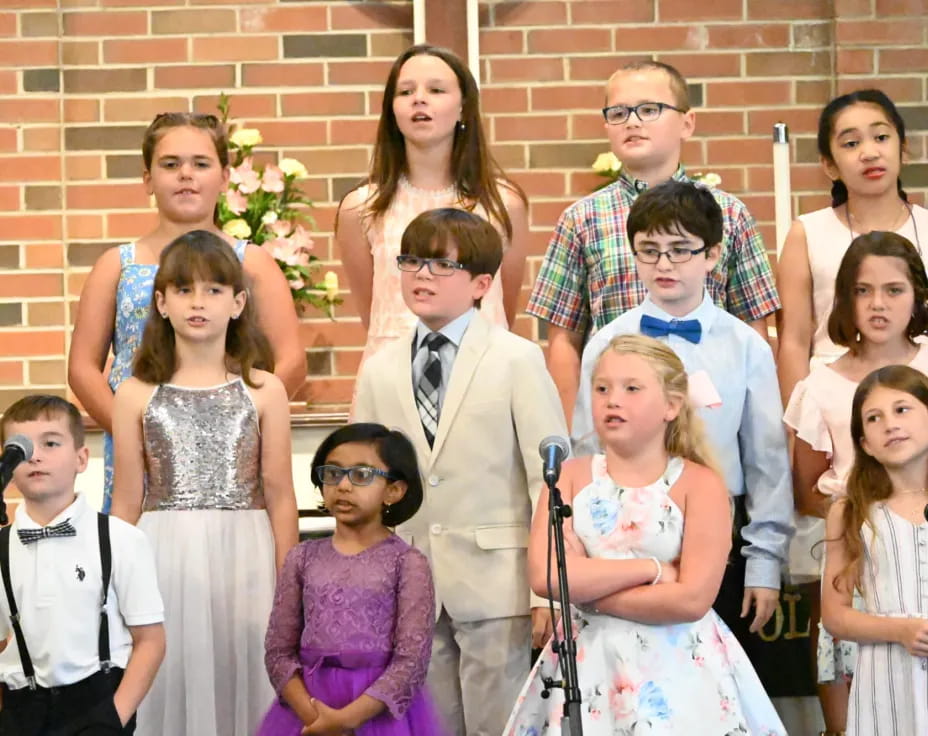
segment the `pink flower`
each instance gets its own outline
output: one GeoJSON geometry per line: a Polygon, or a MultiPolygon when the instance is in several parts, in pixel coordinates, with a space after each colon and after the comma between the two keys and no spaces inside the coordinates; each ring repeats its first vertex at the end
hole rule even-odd
{"type": "Polygon", "coordinates": [[[297,279],[292,279],[287,282],[292,290],[298,290],[303,288],[305,284],[302,278],[295,278],[297,279]]]}
{"type": "Polygon", "coordinates": [[[308,252],[312,250],[314,245],[308,231],[302,226],[302,225],[297,224],[289,236],[293,241],[297,247],[308,252]]]}
{"type": "Polygon", "coordinates": [[[275,259],[284,263],[289,266],[308,265],[309,261],[309,255],[307,250],[303,248],[292,238],[279,237],[269,241],[265,242],[264,245],[270,252],[275,259]]]}
{"type": "Polygon", "coordinates": [[[634,712],[637,705],[638,697],[638,688],[635,683],[624,676],[620,675],[615,678],[609,696],[609,702],[613,715],[620,718],[626,718],[631,716],[634,712]]]}
{"type": "Polygon", "coordinates": [[[284,182],[283,173],[279,167],[271,164],[266,167],[264,171],[261,183],[261,188],[265,191],[271,193],[281,193],[284,189],[284,182]]]}
{"type": "Polygon", "coordinates": [[[238,187],[239,191],[245,194],[250,194],[258,190],[261,185],[257,172],[255,172],[252,166],[252,157],[247,157],[239,166],[231,169],[230,174],[230,182],[238,187]]]}
{"type": "Polygon", "coordinates": [[[225,196],[226,203],[230,211],[236,214],[242,214],[247,208],[248,202],[246,197],[236,188],[231,188],[226,191],[225,196]]]}
{"type": "Polygon", "coordinates": [[[268,226],[268,228],[277,238],[284,238],[290,235],[292,224],[289,220],[284,220],[280,219],[268,226]]]}

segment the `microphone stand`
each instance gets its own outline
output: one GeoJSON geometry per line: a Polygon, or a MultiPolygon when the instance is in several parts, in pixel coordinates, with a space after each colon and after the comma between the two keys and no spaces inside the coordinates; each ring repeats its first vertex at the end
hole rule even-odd
{"type": "Polygon", "coordinates": [[[582,736],[581,707],[581,696],[577,671],[576,644],[573,636],[566,563],[563,522],[572,515],[571,507],[563,503],[560,491],[556,486],[556,477],[546,478],[549,491],[548,562],[548,579],[549,607],[554,621],[554,608],[551,594],[552,590],[550,573],[551,535],[553,529],[555,554],[556,558],[563,637],[559,642],[555,625],[551,646],[558,656],[562,679],[558,680],[548,677],[542,677],[544,688],[541,694],[543,698],[549,697],[552,689],[561,688],[566,692],[561,725],[562,733],[568,736],[582,736]]]}
{"type": "Polygon", "coordinates": [[[12,479],[12,471],[8,471],[0,469],[0,527],[5,526],[9,523],[9,520],[6,509],[6,503],[3,494],[6,487],[12,479]]]}

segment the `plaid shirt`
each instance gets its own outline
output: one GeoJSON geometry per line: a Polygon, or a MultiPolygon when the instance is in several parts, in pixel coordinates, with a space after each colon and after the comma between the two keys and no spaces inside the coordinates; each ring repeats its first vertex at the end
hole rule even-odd
{"type": "MultiPolygon", "coordinates": [[[[638,276],[635,259],[626,237],[626,219],[635,197],[647,184],[621,175],[617,181],[571,205],[562,213],[550,242],[527,308],[528,313],[560,327],[583,333],[589,332],[591,319],[595,332],[626,311],[640,305],[647,291],[638,276]]],[[[707,288],[715,304],[743,320],[753,321],[775,312],[780,305],[764,245],[753,218],[740,199],[714,188],[713,193],[723,212],[723,238],[719,263],[707,277],[707,288]]],[[[672,177],[677,180],[689,181],[681,165],[672,177]]]]}

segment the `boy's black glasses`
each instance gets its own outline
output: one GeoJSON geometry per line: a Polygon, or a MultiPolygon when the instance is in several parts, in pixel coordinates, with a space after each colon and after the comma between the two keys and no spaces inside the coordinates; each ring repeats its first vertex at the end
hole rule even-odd
{"type": "Polygon", "coordinates": [[[388,472],[366,465],[359,465],[347,467],[332,465],[323,465],[315,468],[315,474],[317,481],[325,485],[338,485],[346,474],[352,484],[358,486],[365,486],[369,485],[379,476],[391,481],[395,479],[388,472]]]}
{"type": "Polygon", "coordinates": [[[690,261],[694,256],[707,250],[710,246],[703,246],[702,248],[694,249],[679,247],[673,247],[666,251],[648,247],[640,249],[634,251],[636,258],[643,263],[651,265],[657,264],[662,256],[666,256],[668,261],[675,264],[684,263],[690,261]]]}
{"type": "Polygon", "coordinates": [[[418,272],[422,267],[427,265],[431,274],[435,276],[451,276],[458,270],[464,270],[466,267],[462,264],[449,258],[427,258],[411,255],[397,255],[397,265],[400,270],[410,272],[418,272]]]}
{"type": "Polygon", "coordinates": [[[633,106],[617,105],[601,109],[607,124],[614,125],[622,124],[628,121],[633,112],[641,122],[648,122],[656,120],[660,117],[664,109],[668,109],[683,113],[685,110],[663,102],[643,102],[633,106]]]}

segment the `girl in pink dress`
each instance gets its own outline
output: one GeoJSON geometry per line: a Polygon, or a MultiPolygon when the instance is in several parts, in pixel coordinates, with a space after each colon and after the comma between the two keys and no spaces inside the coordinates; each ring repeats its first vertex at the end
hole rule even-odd
{"type": "Polygon", "coordinates": [[[521,287],[528,235],[527,204],[522,190],[506,176],[490,155],[480,116],[478,87],[469,70],[451,51],[427,45],[417,45],[406,50],[396,59],[388,76],[370,173],[365,183],[344,196],[336,220],[336,239],[362,322],[369,332],[362,361],[393,340],[410,333],[416,319],[403,303],[396,264],[402,233],[415,216],[432,208],[455,207],[471,210],[491,221],[504,237],[504,256],[500,271],[482,305],[482,312],[493,322],[505,325],[513,323],[521,287]]]}
{"type": "MultiPolygon", "coordinates": [[[[850,427],[852,399],[860,381],[871,371],[891,364],[905,364],[928,373],[928,346],[913,339],[928,330],[928,278],[920,255],[909,241],[895,233],[873,232],[855,238],[841,262],[836,279],[834,307],[828,320],[828,335],[833,343],[845,347],[848,352],[833,362],[814,367],[808,376],[795,385],[783,419],[796,433],[793,472],[797,511],[823,519],[832,500],[845,495],[848,475],[855,457],[850,427]]],[[[851,642],[836,642],[824,628],[818,635],[817,672],[828,731],[844,730],[847,716],[847,684],[853,673],[857,650],[851,642]]],[[[812,623],[815,628],[820,619],[816,596],[812,623]]]]}

